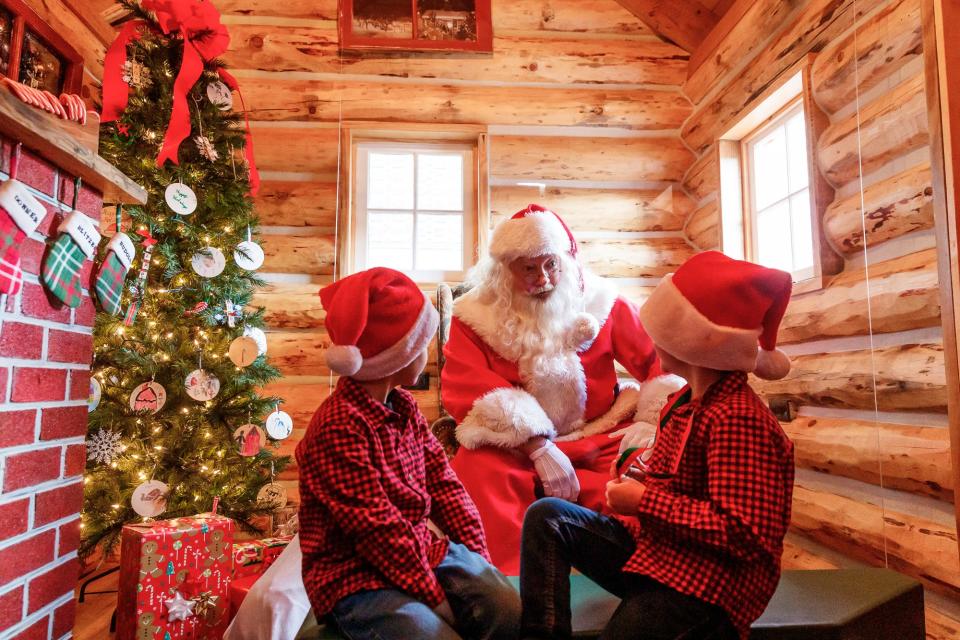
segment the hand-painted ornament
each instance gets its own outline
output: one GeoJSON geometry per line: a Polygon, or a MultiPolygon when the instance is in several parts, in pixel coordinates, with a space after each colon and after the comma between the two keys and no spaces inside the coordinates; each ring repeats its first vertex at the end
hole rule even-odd
{"type": "Polygon", "coordinates": [[[231,361],[238,367],[246,367],[253,363],[259,355],[259,350],[255,340],[247,336],[240,336],[231,342],[229,349],[229,356],[231,361]]]}
{"type": "Polygon", "coordinates": [[[190,215],[196,210],[198,201],[197,197],[193,190],[185,184],[179,183],[172,183],[165,188],[165,200],[169,208],[177,215],[190,215]]]}
{"type": "Polygon", "coordinates": [[[264,264],[265,256],[263,249],[256,243],[249,240],[239,243],[234,250],[234,259],[238,266],[246,270],[251,271],[258,269],[264,264]]]}
{"type": "Polygon", "coordinates": [[[204,158],[211,162],[215,162],[219,159],[219,155],[213,143],[206,136],[194,136],[194,142],[198,149],[199,154],[204,158]]]}
{"type": "Polygon", "coordinates": [[[149,67],[135,60],[129,60],[123,64],[122,79],[130,88],[144,89],[148,88],[152,83],[149,67]]]}
{"type": "Polygon", "coordinates": [[[213,399],[219,393],[220,387],[220,381],[213,373],[200,369],[192,371],[186,378],[185,383],[185,388],[188,395],[196,401],[207,401],[213,399]]]}
{"type": "Polygon", "coordinates": [[[265,422],[266,430],[270,437],[276,440],[281,440],[290,436],[293,429],[293,422],[291,417],[284,411],[276,410],[268,416],[265,422]]]}
{"type": "Polygon", "coordinates": [[[164,601],[168,611],[168,622],[182,621],[194,615],[193,610],[196,604],[195,600],[189,600],[184,598],[179,591],[175,591],[173,599],[168,599],[164,601]]]}
{"type": "Polygon", "coordinates": [[[226,266],[226,261],[224,255],[221,250],[215,247],[206,247],[193,255],[191,262],[193,270],[199,275],[206,278],[212,278],[221,274],[226,266]]]}
{"type": "Polygon", "coordinates": [[[209,83],[206,88],[206,93],[208,100],[222,111],[229,111],[233,106],[233,102],[232,93],[227,85],[221,81],[215,81],[209,83]]]}
{"type": "Polygon", "coordinates": [[[257,455],[267,442],[266,434],[262,428],[254,424],[246,424],[237,428],[233,434],[233,438],[237,446],[238,452],[241,456],[249,457],[257,455]]]}
{"type": "Polygon", "coordinates": [[[153,250],[157,240],[153,238],[149,230],[141,230],[136,233],[143,237],[143,245],[144,249],[142,254],[141,265],[136,282],[131,287],[132,301],[128,308],[124,318],[124,326],[132,326],[142,304],[147,284],[147,278],[153,250]]]}
{"type": "Polygon", "coordinates": [[[167,394],[165,388],[158,383],[151,381],[138,385],[132,392],[129,398],[129,406],[134,411],[147,411],[152,414],[158,413],[163,407],[166,401],[167,394]]]}
{"type": "Polygon", "coordinates": [[[88,413],[95,411],[98,406],[102,396],[102,388],[99,382],[95,377],[91,376],[89,386],[89,394],[87,400],[88,413]]]}
{"type": "Polygon", "coordinates": [[[256,341],[260,355],[263,355],[267,353],[267,340],[265,332],[258,327],[246,326],[244,329],[243,335],[253,338],[256,341]]]}
{"type": "Polygon", "coordinates": [[[131,503],[134,511],[143,517],[148,518],[153,518],[158,516],[164,512],[166,508],[167,497],[169,492],[167,485],[160,481],[156,480],[152,480],[141,484],[135,488],[131,498],[131,503]]]}
{"type": "Polygon", "coordinates": [[[283,486],[275,482],[271,482],[260,489],[257,496],[257,503],[271,506],[277,509],[283,508],[287,503],[287,491],[283,486]]]}

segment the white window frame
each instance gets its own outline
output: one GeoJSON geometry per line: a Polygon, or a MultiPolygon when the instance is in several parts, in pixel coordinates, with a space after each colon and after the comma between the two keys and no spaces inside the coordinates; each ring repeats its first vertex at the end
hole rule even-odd
{"type": "MultiPolygon", "coordinates": [[[[477,236],[477,189],[476,150],[475,145],[458,141],[444,142],[420,142],[368,140],[356,142],[356,160],[353,184],[355,190],[354,197],[353,272],[367,268],[367,229],[369,212],[367,202],[369,184],[368,159],[370,151],[404,153],[459,154],[463,156],[463,183],[464,187],[462,216],[463,224],[463,269],[458,271],[412,269],[403,271],[416,282],[425,283],[448,281],[462,281],[466,273],[475,263],[477,236]]],[[[416,229],[418,214],[445,213],[437,210],[421,210],[417,208],[416,179],[417,163],[415,159],[414,164],[414,207],[410,210],[414,215],[413,246],[414,268],[416,264],[416,229]]]]}
{"type": "MultiPolygon", "coordinates": [[[[784,126],[789,119],[805,111],[802,95],[797,96],[741,140],[741,157],[743,166],[744,220],[744,234],[746,242],[746,254],[748,260],[758,262],[760,242],[757,219],[759,211],[756,205],[756,183],[753,162],[753,150],[757,142],[763,138],[772,130],[784,126]]],[[[795,284],[802,284],[817,277],[817,248],[815,240],[816,226],[813,219],[816,209],[816,204],[813,197],[814,184],[808,148],[805,154],[806,159],[807,183],[805,187],[793,191],[788,183],[786,197],[769,204],[767,209],[785,201],[789,207],[794,196],[806,190],[808,195],[808,204],[811,244],[812,263],[810,267],[791,271],[795,284]]],[[[792,230],[791,232],[791,249],[793,245],[792,230]]]]}

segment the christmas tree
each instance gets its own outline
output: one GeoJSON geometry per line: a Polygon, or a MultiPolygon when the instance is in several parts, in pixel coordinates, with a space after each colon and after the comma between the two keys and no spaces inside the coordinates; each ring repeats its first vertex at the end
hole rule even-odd
{"type": "MultiPolygon", "coordinates": [[[[226,33],[210,3],[195,3],[191,20],[199,15],[210,24],[178,25],[170,3],[144,0],[143,5],[125,4],[133,19],[121,31],[121,40],[105,63],[104,121],[99,152],[149,192],[147,205],[126,208],[116,221],[136,246],[136,256],[127,275],[109,251],[122,252],[115,244],[101,247],[102,270],[95,291],[104,311],[97,314],[86,473],[81,554],[114,549],[123,525],[151,516],[176,517],[209,511],[217,498],[218,513],[234,518],[241,526],[254,527],[284,499],[271,479],[290,459],[273,455],[277,437],[289,436],[289,418],[278,410],[278,399],[261,396],[257,389],[280,375],[266,360],[262,309],[247,308],[255,288],[263,284],[253,270],[263,259],[255,240],[258,224],[250,197],[252,173],[244,160],[245,138],[242,118],[228,108],[232,98],[220,61],[208,57],[226,48],[226,33]],[[110,65],[119,65],[126,99],[111,119],[106,112],[117,92],[108,88],[110,65]],[[170,136],[178,117],[174,83],[180,93],[181,142],[170,136]],[[185,86],[183,75],[192,62],[200,78],[185,86]]],[[[113,224],[101,228],[110,236],[113,224]]]]}

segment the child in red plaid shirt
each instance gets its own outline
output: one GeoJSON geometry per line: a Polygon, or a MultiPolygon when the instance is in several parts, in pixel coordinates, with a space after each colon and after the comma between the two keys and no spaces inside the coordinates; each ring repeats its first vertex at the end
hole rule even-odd
{"type": "Polygon", "coordinates": [[[771,412],[747,384],[747,371],[769,380],[783,378],[791,366],[784,352],[776,350],[777,331],[791,294],[791,275],[729,258],[715,251],[698,254],[661,282],[640,311],[641,322],[656,346],[663,370],[684,377],[689,384],[667,401],[652,450],[630,450],[613,466],[607,489],[608,506],[619,516],[605,516],[553,497],[532,504],[524,520],[521,562],[522,636],[526,638],[570,638],[569,572],[572,565],[623,600],[600,638],[693,639],[747,638],[750,625],[762,613],[778,584],[783,538],[789,525],[794,469],[792,445],[771,412]]]}
{"type": "Polygon", "coordinates": [[[409,278],[391,269],[375,268],[344,279],[320,291],[332,343],[325,356],[331,369],[342,376],[333,394],[319,408],[295,454],[300,468],[300,538],[303,555],[303,580],[316,617],[331,620],[348,638],[454,640],[462,637],[482,639],[515,638],[519,622],[519,595],[491,563],[478,511],[449,465],[442,447],[431,432],[412,395],[397,386],[415,384],[427,361],[427,345],[437,330],[439,317],[431,302],[409,278]],[[435,534],[427,520],[431,520],[445,535],[435,534]]]}

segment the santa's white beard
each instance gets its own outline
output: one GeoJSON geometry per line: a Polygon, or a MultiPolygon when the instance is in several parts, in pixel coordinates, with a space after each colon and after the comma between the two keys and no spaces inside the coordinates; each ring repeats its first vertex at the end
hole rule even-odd
{"type": "Polygon", "coordinates": [[[547,296],[530,295],[516,290],[511,272],[507,266],[488,258],[474,268],[468,276],[468,282],[478,289],[480,300],[489,307],[490,314],[500,321],[499,342],[505,352],[502,356],[520,364],[522,368],[540,369],[539,363],[549,366],[548,361],[554,361],[559,353],[574,351],[578,345],[571,344],[570,336],[574,320],[584,308],[583,294],[580,289],[579,267],[572,259],[561,255],[561,270],[557,283],[547,296]]]}

